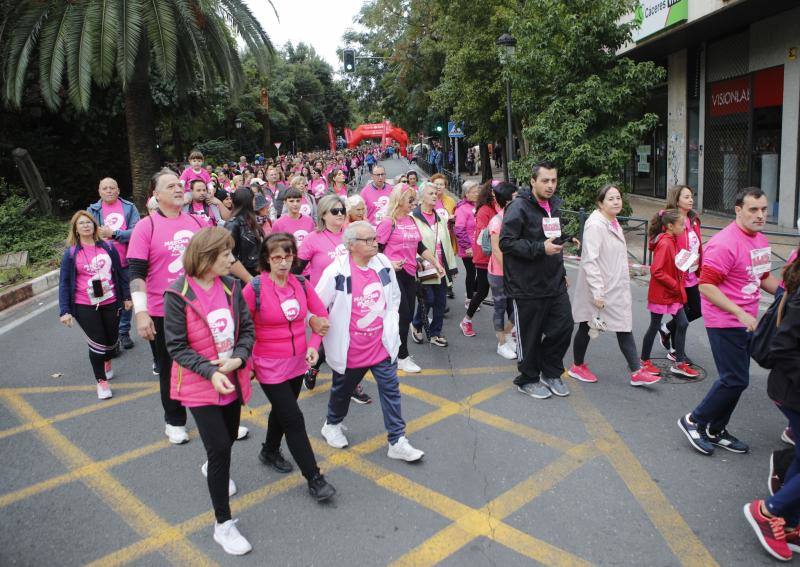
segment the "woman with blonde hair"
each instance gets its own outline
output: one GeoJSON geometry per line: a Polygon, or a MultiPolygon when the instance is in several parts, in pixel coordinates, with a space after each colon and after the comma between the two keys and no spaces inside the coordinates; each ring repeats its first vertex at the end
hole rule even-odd
{"type": "Polygon", "coordinates": [[[363,198],[359,194],[354,194],[347,198],[346,202],[347,214],[347,224],[361,220],[366,220],[366,204],[363,198]]]}
{"type": "Polygon", "coordinates": [[[113,243],[107,243],[100,238],[98,225],[90,213],[86,211],[78,211],[71,218],[67,244],[61,263],[59,291],[60,322],[70,328],[75,319],[86,335],[89,349],[89,358],[97,384],[97,393],[99,400],[113,397],[107,381],[113,378],[111,358],[117,344],[120,313],[122,308],[130,310],[132,306],[127,271],[122,268],[120,258],[113,243]]]}

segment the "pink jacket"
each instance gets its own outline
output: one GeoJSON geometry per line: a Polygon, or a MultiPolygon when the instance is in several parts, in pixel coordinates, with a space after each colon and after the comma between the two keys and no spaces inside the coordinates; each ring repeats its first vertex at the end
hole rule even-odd
{"type": "MultiPolygon", "coordinates": [[[[217,359],[218,355],[211,331],[199,302],[184,277],[180,277],[165,293],[165,338],[170,355],[174,358],[171,371],[170,398],[190,405],[219,405],[221,396],[214,388],[210,380],[215,368],[209,361],[217,359]],[[186,366],[180,366],[179,359],[186,366]],[[196,370],[189,370],[189,365],[196,370]]],[[[235,383],[241,401],[244,405],[249,401],[251,393],[249,356],[253,339],[252,323],[246,313],[241,311],[244,305],[237,283],[231,278],[223,278],[223,282],[235,324],[235,346],[232,358],[241,358],[246,361],[245,366],[235,372],[235,383]]]]}
{"type": "Polygon", "coordinates": [[[454,230],[458,248],[458,256],[463,258],[466,254],[466,250],[472,248],[473,238],[475,231],[476,223],[474,207],[474,203],[466,200],[461,200],[458,204],[455,211],[455,225],[454,230]]]}

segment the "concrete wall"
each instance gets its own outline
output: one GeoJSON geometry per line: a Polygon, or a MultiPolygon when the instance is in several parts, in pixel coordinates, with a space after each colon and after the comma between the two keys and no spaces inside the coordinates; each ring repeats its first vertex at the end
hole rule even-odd
{"type": "Polygon", "coordinates": [[[687,50],[684,50],[668,55],[668,74],[669,78],[667,108],[668,113],[667,120],[667,187],[679,184],[685,184],[687,168],[686,163],[687,118],[686,114],[687,100],[687,50]]]}

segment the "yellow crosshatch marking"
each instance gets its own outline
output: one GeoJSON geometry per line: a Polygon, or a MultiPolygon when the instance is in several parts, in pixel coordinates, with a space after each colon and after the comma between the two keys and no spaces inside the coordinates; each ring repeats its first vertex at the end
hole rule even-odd
{"type": "MultiPolygon", "coordinates": [[[[664,495],[605,417],[591,404],[581,386],[573,382],[572,395],[568,398],[589,434],[589,440],[580,444],[475,407],[510,389],[506,380],[482,389],[457,402],[410,384],[401,372],[401,393],[434,408],[407,423],[408,434],[421,431],[457,414],[526,441],[560,451],[560,455],[509,490],[477,509],[363,458],[386,445],[384,431],[345,450],[333,450],[311,433],[313,449],[324,460],[319,464],[326,472],[340,467],[358,475],[393,494],[446,518],[451,523],[397,559],[392,565],[436,565],[480,537],[487,538],[522,555],[546,565],[590,565],[589,561],[507,524],[503,520],[554,487],[592,459],[607,459],[682,565],[716,565],[715,560],[664,495]]],[[[40,493],[78,480],[92,490],[143,539],[98,559],[89,565],[124,565],[157,551],[175,565],[204,565],[215,564],[186,538],[215,521],[210,510],[173,526],[168,524],[113,476],[113,468],[170,447],[167,439],[145,445],[105,460],[94,461],[55,428],[55,424],[159,393],[153,381],[116,384],[116,390],[132,390],[108,403],[89,405],[44,419],[23,397],[94,390],[94,386],[59,386],[0,388],[0,399],[22,421],[19,425],[0,431],[0,439],[31,430],[67,468],[68,472],[0,496],[0,509],[40,493]]],[[[232,499],[232,510],[236,515],[305,483],[297,472],[232,499]]],[[[415,376],[427,378],[509,373],[514,366],[426,370],[415,376]]],[[[242,420],[262,427],[269,407],[268,403],[242,411],[242,420]]],[[[330,375],[321,374],[317,389],[301,393],[301,400],[330,391],[330,375]]]]}

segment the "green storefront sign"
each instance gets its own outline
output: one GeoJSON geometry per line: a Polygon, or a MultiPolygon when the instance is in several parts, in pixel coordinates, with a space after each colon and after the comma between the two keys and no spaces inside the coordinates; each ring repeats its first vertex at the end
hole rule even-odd
{"type": "Polygon", "coordinates": [[[634,21],[640,25],[633,32],[633,40],[637,42],[655,34],[676,24],[684,22],[688,19],[688,6],[689,0],[640,0],[635,12],[634,21]]]}

